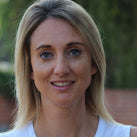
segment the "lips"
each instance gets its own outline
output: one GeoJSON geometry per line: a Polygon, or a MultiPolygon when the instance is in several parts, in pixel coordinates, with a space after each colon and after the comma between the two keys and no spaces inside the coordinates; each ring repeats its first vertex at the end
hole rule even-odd
{"type": "Polygon", "coordinates": [[[67,82],[51,82],[52,85],[59,87],[63,87],[71,85],[75,82],[74,81],[71,81],[67,82]]]}

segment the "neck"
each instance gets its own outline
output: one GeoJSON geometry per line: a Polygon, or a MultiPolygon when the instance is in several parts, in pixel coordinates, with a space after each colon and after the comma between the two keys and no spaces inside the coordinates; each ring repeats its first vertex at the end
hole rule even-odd
{"type": "Polygon", "coordinates": [[[93,116],[86,111],[85,103],[81,102],[77,103],[79,104],[73,106],[60,108],[61,107],[55,106],[49,107],[42,107],[41,112],[39,116],[36,120],[34,124],[35,132],[36,130],[37,137],[77,137],[83,137],[83,136],[87,137],[91,137],[95,135],[97,128],[98,122],[98,118],[93,116]]]}

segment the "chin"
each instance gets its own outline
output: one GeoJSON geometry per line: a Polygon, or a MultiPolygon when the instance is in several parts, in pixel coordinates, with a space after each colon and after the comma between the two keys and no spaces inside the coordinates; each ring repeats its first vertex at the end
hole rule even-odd
{"type": "Polygon", "coordinates": [[[56,105],[62,108],[71,108],[75,106],[79,106],[78,105],[85,102],[85,99],[83,97],[81,98],[82,97],[78,98],[67,97],[69,96],[66,97],[65,95],[65,97],[57,99],[55,103],[56,105]]]}

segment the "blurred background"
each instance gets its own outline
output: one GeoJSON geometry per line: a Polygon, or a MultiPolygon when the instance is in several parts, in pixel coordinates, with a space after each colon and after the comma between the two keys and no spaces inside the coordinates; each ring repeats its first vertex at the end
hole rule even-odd
{"type": "MultiPolygon", "coordinates": [[[[106,87],[105,96],[105,103],[108,110],[112,115],[114,119],[125,124],[131,124],[137,126],[137,1],[135,0],[87,0],[73,0],[81,5],[88,11],[95,21],[100,31],[102,38],[106,55],[107,65],[106,87]]],[[[0,131],[4,131],[8,129],[13,121],[14,111],[16,105],[14,95],[14,71],[13,67],[14,51],[16,32],[20,20],[25,10],[34,0],[24,1],[18,0],[0,0],[0,131]]]]}

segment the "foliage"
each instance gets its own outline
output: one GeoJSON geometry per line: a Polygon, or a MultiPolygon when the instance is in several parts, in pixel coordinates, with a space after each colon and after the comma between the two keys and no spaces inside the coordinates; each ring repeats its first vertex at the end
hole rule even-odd
{"type": "MultiPolygon", "coordinates": [[[[107,0],[74,0],[83,6],[93,17],[101,33],[104,45],[106,55],[107,63],[107,68],[106,86],[113,88],[137,88],[137,83],[136,85],[137,79],[136,75],[137,73],[137,24],[137,1],[133,0],[134,1],[124,0],[115,0],[111,1],[107,0]]],[[[8,2],[0,2],[0,42],[3,46],[0,45],[0,55],[1,55],[0,59],[9,60],[10,54],[14,55],[12,51],[13,48],[16,31],[19,21],[24,11],[32,1],[28,1],[24,0],[25,1],[17,0],[5,0],[8,2]]]]}
{"type": "Polygon", "coordinates": [[[75,0],[79,3],[82,4],[93,17],[97,24],[99,28],[102,35],[106,56],[107,62],[107,72],[106,83],[107,87],[118,88],[137,88],[137,76],[136,78],[137,70],[137,18],[137,1],[119,0],[110,1],[106,0],[100,1],[102,0],[75,0]]]}
{"type": "Polygon", "coordinates": [[[20,18],[21,18],[24,12],[24,11],[29,4],[31,2],[29,2],[25,0],[24,1],[18,0],[0,0],[0,52],[0,60],[11,61],[12,59],[14,47],[15,41],[16,32],[19,22],[20,18]]]}
{"type": "Polygon", "coordinates": [[[10,72],[0,71],[0,94],[7,98],[10,98],[14,96],[14,76],[12,72],[10,72]]]}

